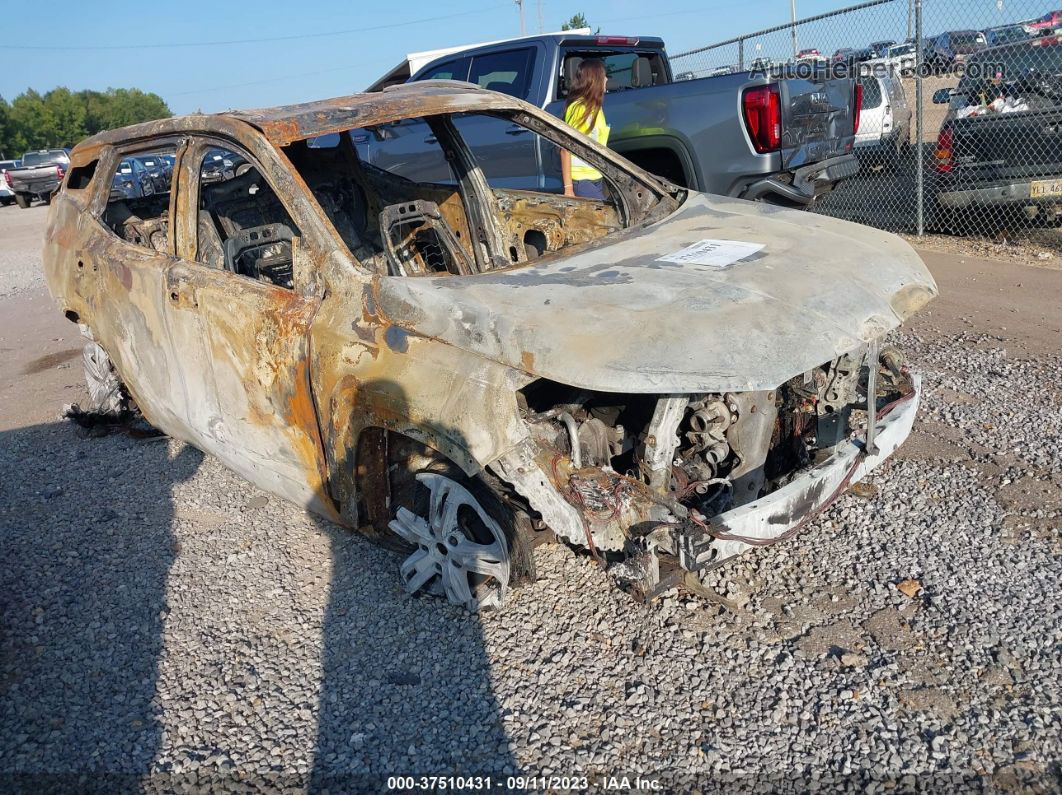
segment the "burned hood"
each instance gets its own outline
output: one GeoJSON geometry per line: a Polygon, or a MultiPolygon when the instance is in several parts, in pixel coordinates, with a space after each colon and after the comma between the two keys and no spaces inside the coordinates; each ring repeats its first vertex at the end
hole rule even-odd
{"type": "Polygon", "coordinates": [[[391,323],[413,334],[434,338],[535,375],[585,389],[630,392],[713,392],[770,389],[895,327],[937,294],[935,282],[914,250],[896,235],[815,214],[693,192],[673,215],[651,226],[619,234],[570,256],[555,255],[542,262],[479,275],[379,279],[376,294],[378,306],[391,323]],[[740,241],[764,246],[761,250],[725,267],[660,260],[704,239],[740,241]]]}

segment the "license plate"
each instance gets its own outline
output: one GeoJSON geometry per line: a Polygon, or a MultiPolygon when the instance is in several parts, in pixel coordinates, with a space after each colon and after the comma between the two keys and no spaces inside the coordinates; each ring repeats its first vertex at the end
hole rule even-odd
{"type": "Polygon", "coordinates": [[[1056,196],[1062,195],[1062,179],[1055,179],[1051,180],[1042,180],[1030,182],[1030,197],[1033,198],[1056,196]]]}

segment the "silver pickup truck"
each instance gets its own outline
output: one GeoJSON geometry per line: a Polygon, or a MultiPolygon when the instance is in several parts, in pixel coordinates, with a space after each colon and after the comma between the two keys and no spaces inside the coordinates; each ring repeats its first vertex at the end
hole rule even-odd
{"type": "Polygon", "coordinates": [[[4,171],[4,178],[8,187],[14,194],[15,201],[21,209],[28,208],[35,197],[48,204],[51,195],[61,183],[69,166],[69,149],[45,149],[26,153],[22,156],[21,167],[4,171]]]}
{"type": "MultiPolygon", "coordinates": [[[[530,102],[561,118],[564,114],[567,89],[583,59],[602,59],[609,74],[604,109],[611,131],[608,146],[638,165],[682,188],[805,208],[843,179],[854,175],[860,166],[852,153],[856,125],[854,81],[810,64],[773,73],[761,70],[676,81],[661,38],[561,33],[521,38],[447,53],[413,71],[410,82],[438,79],[467,81],[530,102]]],[[[548,150],[537,151],[535,138],[501,124],[458,122],[459,129],[475,150],[492,185],[510,189],[561,190],[560,165],[548,150]]],[[[415,181],[431,178],[440,165],[433,137],[423,121],[408,121],[372,135],[355,133],[359,154],[369,162],[400,173],[415,181]]],[[[393,73],[373,86],[378,89],[403,77],[393,73]]]]}

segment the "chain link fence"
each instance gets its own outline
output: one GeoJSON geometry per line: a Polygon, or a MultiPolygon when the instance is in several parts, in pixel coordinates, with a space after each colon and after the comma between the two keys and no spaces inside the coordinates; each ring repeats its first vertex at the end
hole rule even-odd
{"type": "Polygon", "coordinates": [[[760,69],[787,70],[801,63],[857,75],[862,92],[859,128],[854,147],[861,170],[816,202],[817,212],[891,230],[918,233],[926,231],[994,238],[1032,227],[1055,227],[1062,216],[1062,11],[1052,11],[1037,0],[873,0],[674,55],[671,60],[678,79],[760,69]]]}

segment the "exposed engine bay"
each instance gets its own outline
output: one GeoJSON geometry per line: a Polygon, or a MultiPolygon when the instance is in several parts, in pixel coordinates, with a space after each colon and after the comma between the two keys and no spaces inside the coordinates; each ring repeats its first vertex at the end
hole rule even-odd
{"type": "MultiPolygon", "coordinates": [[[[840,447],[856,442],[872,449],[874,438],[866,439],[869,413],[877,420],[913,394],[914,386],[900,350],[871,344],[815,368],[770,391],[687,395],[627,395],[589,392],[543,380],[534,381],[520,392],[520,406],[536,449],[535,458],[550,483],[581,516],[584,527],[567,540],[590,549],[622,580],[647,593],[661,586],[661,568],[697,572],[716,565],[734,553],[734,545],[716,544],[717,540],[758,546],[791,537],[810,515],[795,528],[772,539],[735,537],[717,524],[718,518],[771,494],[833,457],[840,447]]],[[[561,536],[555,517],[547,523],[561,536]]],[[[534,507],[534,494],[524,494],[534,507]]]]}

